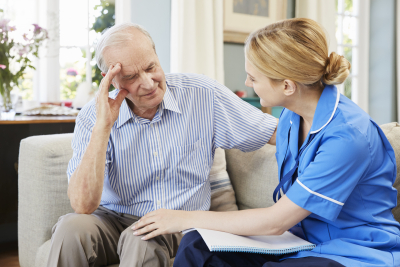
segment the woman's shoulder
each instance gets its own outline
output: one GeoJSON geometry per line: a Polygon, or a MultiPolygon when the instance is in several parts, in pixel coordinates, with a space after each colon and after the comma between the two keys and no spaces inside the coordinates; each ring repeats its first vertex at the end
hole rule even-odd
{"type": "Polygon", "coordinates": [[[372,118],[363,110],[355,103],[346,97],[341,95],[335,115],[333,119],[329,128],[334,131],[335,129],[340,128],[346,129],[349,131],[354,131],[356,135],[357,133],[365,137],[369,136],[370,129],[376,127],[374,123],[372,122],[372,118]]]}

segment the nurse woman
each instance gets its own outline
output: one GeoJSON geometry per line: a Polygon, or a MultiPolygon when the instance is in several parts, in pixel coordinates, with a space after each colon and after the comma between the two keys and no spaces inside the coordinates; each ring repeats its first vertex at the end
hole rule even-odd
{"type": "Polygon", "coordinates": [[[184,235],[173,266],[378,266],[400,266],[400,225],[394,218],[391,211],[396,205],[396,191],[392,186],[396,177],[396,164],[394,151],[379,126],[358,106],[340,93],[335,85],[343,83],[349,74],[350,64],[345,58],[333,52],[329,55],[326,37],[323,30],[315,21],[308,19],[289,19],[268,26],[252,33],[246,41],[245,48],[247,80],[245,85],[252,87],[261,100],[263,106],[284,106],[277,130],[277,158],[280,182],[273,197],[277,204],[267,208],[227,212],[159,210],[146,214],[135,227],[137,235],[143,235],[145,240],[157,235],[176,232],[195,227],[223,231],[239,235],[279,235],[288,230],[317,246],[313,250],[277,256],[248,253],[220,252],[210,252],[197,231],[184,235]]]}

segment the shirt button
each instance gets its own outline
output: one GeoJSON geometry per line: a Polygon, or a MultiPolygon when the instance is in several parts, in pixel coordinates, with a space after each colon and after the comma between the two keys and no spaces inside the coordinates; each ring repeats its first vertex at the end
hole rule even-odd
{"type": "Polygon", "coordinates": [[[161,201],[159,200],[157,200],[157,206],[161,206],[161,201]]]}
{"type": "Polygon", "coordinates": [[[154,125],[152,124],[150,124],[150,126],[152,129],[154,125]]]}
{"type": "Polygon", "coordinates": [[[156,151],[152,154],[155,156],[158,156],[158,153],[156,151]]]}
{"type": "Polygon", "coordinates": [[[157,175],[156,180],[159,180],[159,176],[158,177],[157,175]]]}

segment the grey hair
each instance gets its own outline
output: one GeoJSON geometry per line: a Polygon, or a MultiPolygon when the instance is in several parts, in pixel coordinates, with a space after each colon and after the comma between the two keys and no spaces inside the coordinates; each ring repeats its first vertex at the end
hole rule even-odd
{"type": "Polygon", "coordinates": [[[102,72],[107,73],[108,67],[103,57],[103,52],[106,47],[111,47],[122,44],[128,41],[132,41],[134,37],[131,31],[132,29],[136,29],[143,33],[150,41],[155,52],[155,45],[149,33],[140,25],[129,22],[113,26],[103,31],[101,36],[96,45],[95,52],[95,57],[97,64],[99,68],[102,72]]]}

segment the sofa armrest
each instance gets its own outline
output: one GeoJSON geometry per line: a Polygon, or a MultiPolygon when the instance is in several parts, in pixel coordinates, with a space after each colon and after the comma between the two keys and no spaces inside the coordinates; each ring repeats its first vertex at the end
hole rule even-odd
{"type": "Polygon", "coordinates": [[[34,136],[22,140],[20,145],[19,162],[19,178],[18,182],[19,194],[18,222],[19,259],[21,266],[33,266],[35,262],[35,258],[38,248],[44,243],[51,238],[51,229],[61,215],[68,213],[73,212],[67,194],[68,181],[66,173],[68,163],[72,155],[71,141],[74,134],[58,134],[54,135],[34,136]]]}

